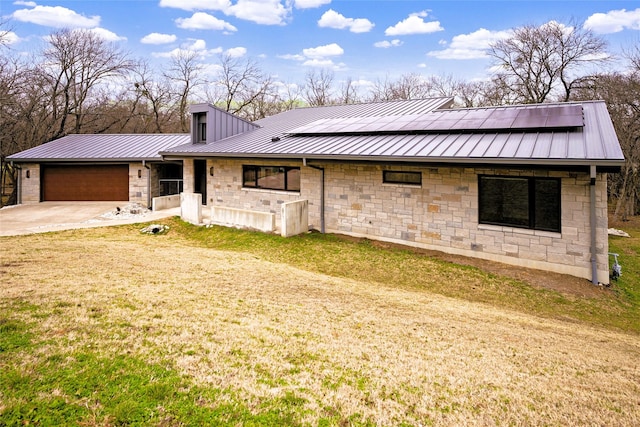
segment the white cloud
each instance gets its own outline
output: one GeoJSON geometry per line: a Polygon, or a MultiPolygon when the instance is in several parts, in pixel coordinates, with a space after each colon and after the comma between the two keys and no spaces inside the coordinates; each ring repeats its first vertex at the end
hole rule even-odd
{"type": "Polygon", "coordinates": [[[336,71],[346,70],[347,69],[344,63],[335,63],[329,59],[323,59],[317,58],[315,59],[310,59],[302,63],[302,65],[311,67],[315,67],[325,69],[330,69],[336,71]]]}
{"type": "Polygon", "coordinates": [[[486,52],[490,44],[496,41],[511,36],[511,31],[492,31],[482,28],[472,33],[454,36],[449,46],[443,50],[427,52],[427,55],[441,59],[472,59],[487,58],[486,52]]]}
{"type": "Polygon", "coordinates": [[[159,6],[162,7],[175,8],[189,11],[198,10],[216,10],[225,11],[231,6],[231,2],[228,0],[160,0],[159,6]]]}
{"type": "Polygon", "coordinates": [[[596,13],[587,18],[584,24],[584,28],[592,30],[596,33],[603,34],[615,33],[623,31],[625,29],[640,30],[640,8],[631,11],[621,10],[613,10],[606,13],[596,13]]]}
{"type": "Polygon", "coordinates": [[[30,7],[34,7],[38,4],[36,2],[28,1],[22,1],[18,0],[13,3],[15,5],[20,5],[30,7]]]}
{"type": "Polygon", "coordinates": [[[5,45],[11,45],[19,42],[20,40],[16,33],[9,31],[0,31],[0,46],[5,45]]]}
{"type": "Polygon", "coordinates": [[[100,16],[87,17],[79,14],[72,10],[61,6],[36,6],[31,9],[24,9],[16,10],[12,15],[13,19],[23,22],[27,22],[44,26],[59,28],[90,28],[97,27],[100,23],[100,16]]]}
{"type": "Polygon", "coordinates": [[[142,38],[140,42],[144,44],[152,44],[156,45],[172,43],[176,41],[177,38],[176,35],[171,34],[166,34],[158,33],[154,32],[147,35],[142,38]]]}
{"type": "Polygon", "coordinates": [[[276,57],[283,59],[298,61],[303,61],[306,59],[304,55],[296,54],[285,54],[283,55],[279,55],[276,57]]]}
{"type": "Polygon", "coordinates": [[[337,29],[344,29],[348,28],[352,33],[358,33],[369,32],[374,27],[373,23],[366,19],[360,18],[356,19],[352,18],[347,18],[331,9],[324,13],[318,22],[319,27],[325,27],[337,29]]]}
{"type": "Polygon", "coordinates": [[[292,2],[288,0],[283,3],[281,0],[237,0],[234,5],[230,0],[160,0],[160,6],[191,11],[213,10],[222,12],[228,16],[232,16],[242,19],[265,25],[283,25],[287,20],[291,12],[292,2]]]}
{"type": "Polygon", "coordinates": [[[336,63],[330,58],[343,55],[344,51],[338,44],[334,43],[331,44],[310,48],[303,49],[302,54],[294,54],[278,55],[279,58],[301,62],[304,66],[324,68],[336,71],[346,70],[347,69],[344,63],[336,63]]]}
{"type": "Polygon", "coordinates": [[[247,52],[247,49],[243,47],[234,47],[236,48],[231,48],[226,50],[225,53],[229,56],[233,58],[237,58],[245,56],[247,52]]]}
{"type": "Polygon", "coordinates": [[[127,38],[122,36],[118,36],[117,34],[113,32],[103,28],[97,27],[98,28],[94,28],[87,30],[95,34],[101,38],[106,41],[112,42],[119,41],[123,41],[127,40],[127,38]]]}
{"type": "Polygon", "coordinates": [[[193,30],[214,30],[233,31],[237,31],[236,27],[205,12],[196,12],[189,18],[179,18],[175,20],[176,23],[179,28],[193,30]]]}
{"type": "Polygon", "coordinates": [[[325,58],[331,56],[339,56],[344,54],[344,50],[336,43],[331,44],[312,48],[303,49],[303,55],[308,58],[314,59],[318,59],[325,58]]]}
{"type": "Polygon", "coordinates": [[[151,54],[155,57],[169,58],[186,54],[196,53],[199,57],[203,59],[209,57],[213,55],[222,53],[223,51],[221,47],[216,48],[212,49],[207,49],[206,42],[201,39],[196,39],[188,43],[183,44],[180,48],[173,49],[172,51],[166,52],[155,52],[151,54]]]}
{"type": "Polygon", "coordinates": [[[395,40],[387,41],[387,40],[374,43],[374,47],[381,48],[385,48],[396,47],[400,46],[404,43],[398,39],[393,39],[395,40]]]}
{"type": "Polygon", "coordinates": [[[297,9],[316,8],[326,4],[330,4],[332,0],[295,0],[295,6],[297,9]]]}
{"type": "Polygon", "coordinates": [[[237,4],[230,6],[226,12],[240,19],[246,20],[265,25],[284,25],[290,14],[291,10],[291,5],[286,7],[278,0],[238,0],[237,4]]]}
{"type": "Polygon", "coordinates": [[[385,30],[385,35],[392,36],[418,34],[425,34],[432,33],[444,30],[439,21],[435,21],[425,22],[424,20],[427,16],[427,12],[420,12],[418,13],[412,14],[406,19],[396,24],[395,26],[389,27],[385,30]]]}

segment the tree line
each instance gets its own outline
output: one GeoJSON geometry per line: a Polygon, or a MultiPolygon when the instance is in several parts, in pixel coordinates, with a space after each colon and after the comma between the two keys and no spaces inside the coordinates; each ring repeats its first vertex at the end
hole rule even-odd
{"type": "MultiPolygon", "coordinates": [[[[640,43],[628,46],[622,58],[614,58],[608,51],[607,42],[592,32],[572,23],[551,22],[541,26],[529,25],[514,29],[511,37],[494,42],[487,51],[492,63],[491,77],[483,81],[465,81],[452,76],[426,76],[416,73],[409,73],[393,78],[380,79],[365,87],[349,78],[337,82],[331,70],[308,71],[303,82],[294,84],[281,82],[264,71],[257,60],[220,54],[213,63],[205,63],[197,51],[181,50],[169,57],[159,71],[143,59],[135,59],[116,45],[87,30],[58,30],[49,35],[41,50],[28,59],[14,53],[8,43],[6,23],[0,23],[0,157],[2,161],[2,187],[15,188],[16,171],[3,160],[9,155],[73,133],[177,133],[189,131],[188,105],[195,102],[208,102],[226,111],[252,121],[297,107],[424,98],[438,96],[454,97],[457,107],[473,107],[599,99],[606,101],[626,158],[622,173],[609,175],[610,198],[615,202],[614,213],[619,218],[640,213],[640,43]]],[[[15,192],[2,200],[3,204],[15,203],[15,192]]]]}

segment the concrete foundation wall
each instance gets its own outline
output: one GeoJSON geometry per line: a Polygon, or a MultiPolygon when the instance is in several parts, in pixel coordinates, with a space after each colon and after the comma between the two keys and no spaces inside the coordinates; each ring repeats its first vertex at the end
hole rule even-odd
{"type": "Polygon", "coordinates": [[[301,201],[288,202],[282,204],[282,215],[281,213],[282,220],[281,235],[284,237],[288,237],[308,232],[309,230],[309,219],[308,200],[299,200],[301,201]]]}
{"type": "MultiPolygon", "coordinates": [[[[276,231],[280,230],[282,223],[282,214],[281,207],[283,203],[296,201],[304,199],[308,201],[310,207],[309,212],[315,212],[315,216],[310,215],[309,226],[319,228],[320,196],[319,188],[320,172],[311,168],[302,166],[302,161],[258,160],[211,159],[207,163],[207,168],[214,167],[213,177],[208,175],[207,184],[208,206],[214,207],[219,206],[274,214],[276,219],[276,231]],[[242,164],[278,166],[295,166],[301,168],[301,191],[297,192],[242,188],[242,164]]],[[[193,181],[193,175],[188,175],[185,161],[184,175],[185,189],[188,181],[193,181]]],[[[193,174],[192,167],[189,172],[193,174]]]]}
{"type": "MultiPolygon", "coordinates": [[[[589,219],[590,201],[589,174],[585,172],[559,172],[541,170],[450,167],[391,166],[383,165],[328,163],[322,166],[325,170],[325,230],[329,232],[369,238],[501,262],[514,265],[564,273],[591,280],[590,226],[589,219]],[[478,224],[478,174],[493,175],[555,177],[561,179],[561,232],[557,233],[509,227],[478,224]],[[422,185],[382,184],[382,170],[414,171],[422,173],[422,185]]],[[[208,195],[210,205],[276,214],[276,228],[282,229],[282,204],[289,202],[308,200],[309,227],[320,229],[321,171],[302,165],[302,161],[211,159],[207,166],[214,166],[215,174],[208,181],[208,195]],[[301,192],[289,192],[242,188],[242,164],[281,166],[299,166],[301,170],[301,192]]],[[[597,260],[598,280],[602,283],[609,283],[606,190],[606,174],[598,174],[596,183],[597,245],[597,260]]],[[[185,160],[185,184],[193,179],[185,160]]]]}
{"type": "Polygon", "coordinates": [[[181,198],[180,194],[176,194],[172,195],[155,197],[152,200],[152,210],[155,211],[163,210],[172,208],[179,207],[181,202],[181,198]]]}
{"type": "Polygon", "coordinates": [[[197,193],[186,193],[182,192],[180,196],[181,218],[185,221],[193,224],[198,225],[202,223],[202,198],[201,194],[197,193]]]}
{"type": "Polygon", "coordinates": [[[216,206],[211,207],[211,222],[214,224],[242,228],[257,230],[265,232],[273,232],[275,229],[275,215],[271,213],[254,211],[216,206]]]}

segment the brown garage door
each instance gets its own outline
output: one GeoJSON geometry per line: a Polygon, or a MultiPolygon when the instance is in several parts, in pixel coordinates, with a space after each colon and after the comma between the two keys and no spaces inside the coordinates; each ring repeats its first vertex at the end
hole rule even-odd
{"type": "Polygon", "coordinates": [[[104,165],[98,166],[91,165],[81,166],[44,166],[42,172],[42,201],[129,201],[129,181],[128,177],[129,169],[128,165],[104,165]]]}

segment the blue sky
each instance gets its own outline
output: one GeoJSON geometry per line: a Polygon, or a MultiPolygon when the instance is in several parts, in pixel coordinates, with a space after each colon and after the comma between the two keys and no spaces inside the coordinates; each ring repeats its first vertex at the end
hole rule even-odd
{"type": "Polygon", "coordinates": [[[12,51],[18,53],[34,51],[42,46],[42,38],[53,31],[66,27],[86,28],[98,32],[137,58],[145,58],[153,64],[161,64],[167,56],[179,49],[198,50],[202,62],[215,64],[220,53],[257,60],[263,71],[286,83],[302,83],[307,71],[332,70],[337,82],[348,77],[357,82],[392,80],[409,73],[448,75],[467,80],[487,78],[489,61],[484,52],[489,42],[508,35],[510,29],[527,24],[541,25],[552,20],[586,26],[608,41],[612,52],[620,52],[623,48],[640,42],[640,1],[535,1],[513,0],[509,1],[451,0],[445,1],[383,0],[118,0],[22,1],[0,0],[0,14],[5,23],[0,30],[7,31],[12,51]]]}

